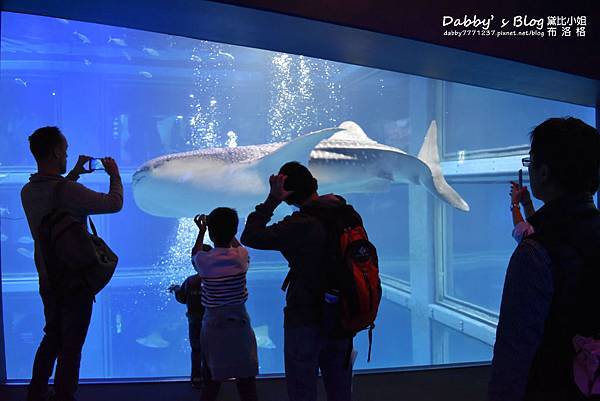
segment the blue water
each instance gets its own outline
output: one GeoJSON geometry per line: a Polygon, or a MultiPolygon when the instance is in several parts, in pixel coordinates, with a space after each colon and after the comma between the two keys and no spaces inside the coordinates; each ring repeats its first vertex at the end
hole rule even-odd
{"type": "MultiPolygon", "coordinates": [[[[142,211],[133,200],[131,176],[142,163],[160,155],[212,147],[230,147],[286,141],[316,129],[335,126],[348,119],[357,122],[371,139],[417,155],[430,121],[437,120],[442,167],[449,172],[458,163],[459,172],[445,178],[472,207],[468,214],[447,206],[414,185],[396,184],[381,192],[373,188],[345,196],[362,215],[371,239],[378,249],[385,292],[376,327],[372,362],[366,363],[367,340],[364,332],[356,336],[357,369],[393,368],[486,360],[490,358],[505,269],[514,246],[508,210],[508,182],[520,167],[517,159],[499,170],[490,162],[527,154],[528,133],[534,125],[551,116],[574,115],[594,125],[594,109],[346,64],[122,28],[2,12],[0,127],[0,194],[3,315],[7,372],[10,379],[28,379],[34,353],[42,333],[43,319],[32,255],[33,245],[20,203],[19,191],[36,167],[26,140],[33,130],[44,125],[58,125],[69,140],[69,167],[81,153],[98,157],[109,155],[117,160],[124,178],[125,204],[121,213],[95,218],[99,231],[121,257],[115,278],[97,299],[82,362],[82,378],[186,377],[190,369],[185,306],[176,303],[165,289],[193,273],[188,254],[197,233],[191,219],[155,217],[142,211]],[[468,336],[459,329],[470,322],[486,324],[487,329],[468,336]],[[462,162],[475,162],[466,173],[459,169],[462,162]],[[442,307],[444,313],[432,312],[431,305],[442,307]]],[[[284,295],[279,288],[288,266],[278,253],[251,250],[248,309],[258,338],[261,373],[283,373],[282,312],[284,295]]],[[[82,178],[81,182],[96,190],[107,191],[108,179],[101,171],[82,178]]],[[[291,211],[282,207],[276,219],[291,211]]],[[[240,210],[242,223],[247,211],[240,210]]]]}

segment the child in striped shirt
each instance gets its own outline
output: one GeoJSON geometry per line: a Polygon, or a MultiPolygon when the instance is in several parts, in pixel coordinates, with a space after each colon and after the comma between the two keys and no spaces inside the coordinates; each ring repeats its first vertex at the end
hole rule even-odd
{"type": "Polygon", "coordinates": [[[248,269],[248,252],[235,238],[239,220],[235,210],[228,208],[216,208],[208,216],[199,215],[194,219],[199,229],[199,234],[192,252],[192,262],[202,281],[202,305],[206,308],[202,323],[201,340],[204,362],[204,376],[201,401],[212,401],[216,400],[222,381],[231,378],[235,378],[241,401],[257,401],[255,377],[258,373],[258,364],[256,340],[245,305],[248,295],[246,284],[246,273],[248,269]],[[215,247],[208,251],[203,251],[203,239],[207,229],[215,247]]]}

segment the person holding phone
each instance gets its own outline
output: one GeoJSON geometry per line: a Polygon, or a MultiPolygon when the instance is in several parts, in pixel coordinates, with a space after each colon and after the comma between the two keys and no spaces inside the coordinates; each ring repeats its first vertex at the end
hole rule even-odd
{"type": "Polygon", "coordinates": [[[535,212],[529,191],[527,187],[523,186],[522,177],[522,170],[519,170],[519,181],[517,182],[511,181],[511,188],[510,192],[511,202],[510,208],[514,227],[512,232],[512,236],[518,243],[528,236],[534,233],[534,227],[526,220],[524,219],[521,213],[520,207],[523,206],[525,217],[527,219],[532,216],[535,212]]]}
{"type": "MultiPolygon", "coordinates": [[[[118,167],[112,158],[102,158],[103,167],[110,178],[109,192],[103,193],[94,191],[77,182],[81,174],[91,173],[90,169],[85,168],[91,158],[83,155],[79,157],[73,169],[63,177],[67,170],[67,139],[57,127],[43,127],[36,130],[29,138],[30,150],[37,163],[37,172],[31,175],[28,183],[21,190],[21,200],[34,242],[34,260],[39,278],[39,289],[44,308],[45,325],[43,337],[36,353],[33,365],[31,381],[28,388],[27,401],[48,400],[48,381],[56,365],[54,380],[55,401],[73,401],[78,384],[81,353],[91,318],[94,296],[74,273],[63,275],[60,283],[51,285],[42,255],[39,231],[43,218],[55,209],[65,209],[85,226],[88,215],[114,213],[122,209],[123,201],[123,189],[118,167]]],[[[74,242],[73,247],[80,246],[74,242]]]]}
{"type": "MultiPolygon", "coordinates": [[[[511,256],[506,271],[496,333],[488,393],[488,401],[568,401],[598,399],[588,396],[598,370],[590,364],[585,370],[592,374],[582,388],[578,379],[580,338],[592,339],[600,333],[598,285],[600,277],[600,213],[593,200],[600,183],[600,135],[596,129],[576,117],[549,118],[537,126],[530,133],[531,144],[529,156],[522,159],[523,166],[527,168],[532,196],[544,204],[527,219],[536,231],[520,241],[511,256]]],[[[513,205],[527,203],[524,187],[518,185],[511,198],[513,205]]],[[[525,213],[533,212],[533,207],[525,207],[525,213]]]]}
{"type": "Polygon", "coordinates": [[[256,338],[245,305],[248,298],[247,282],[246,277],[249,264],[248,250],[240,244],[236,238],[239,220],[237,213],[234,209],[223,207],[215,208],[209,215],[197,215],[194,220],[199,230],[195,245],[192,249],[192,263],[201,279],[201,303],[204,308],[200,339],[203,363],[203,373],[201,401],[216,401],[222,382],[230,378],[235,378],[240,401],[257,401],[256,378],[258,371],[258,359],[256,338]],[[203,242],[206,230],[214,244],[214,248],[207,248],[203,242]]]}
{"type": "Polygon", "coordinates": [[[87,162],[87,169],[90,173],[91,172],[99,170],[105,170],[104,165],[104,158],[91,158],[91,156],[87,162]]]}

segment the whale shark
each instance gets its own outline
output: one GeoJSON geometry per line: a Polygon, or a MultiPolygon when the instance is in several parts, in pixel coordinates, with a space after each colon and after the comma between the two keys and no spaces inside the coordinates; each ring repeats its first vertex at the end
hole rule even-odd
{"type": "Polygon", "coordinates": [[[139,208],[152,215],[164,217],[191,217],[199,213],[207,213],[218,206],[226,206],[245,211],[264,200],[269,190],[268,177],[279,170],[284,163],[295,160],[306,164],[317,179],[320,193],[333,193],[344,194],[389,191],[390,185],[408,183],[422,186],[435,197],[462,211],[469,211],[469,204],[445,181],[440,164],[437,142],[437,126],[435,121],[431,122],[418,155],[413,157],[397,147],[381,144],[368,137],[357,123],[347,120],[337,127],[324,129],[306,134],[287,142],[222,148],[209,148],[161,156],[144,163],[133,175],[133,193],[135,201],[139,208]]]}

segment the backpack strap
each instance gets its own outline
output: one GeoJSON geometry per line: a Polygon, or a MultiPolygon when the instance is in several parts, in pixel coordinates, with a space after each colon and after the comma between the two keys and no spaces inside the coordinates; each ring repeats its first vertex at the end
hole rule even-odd
{"type": "Polygon", "coordinates": [[[371,359],[372,344],[373,336],[373,329],[375,328],[375,324],[373,323],[369,326],[368,333],[368,342],[369,340],[368,352],[367,363],[369,363],[371,359]]]}

